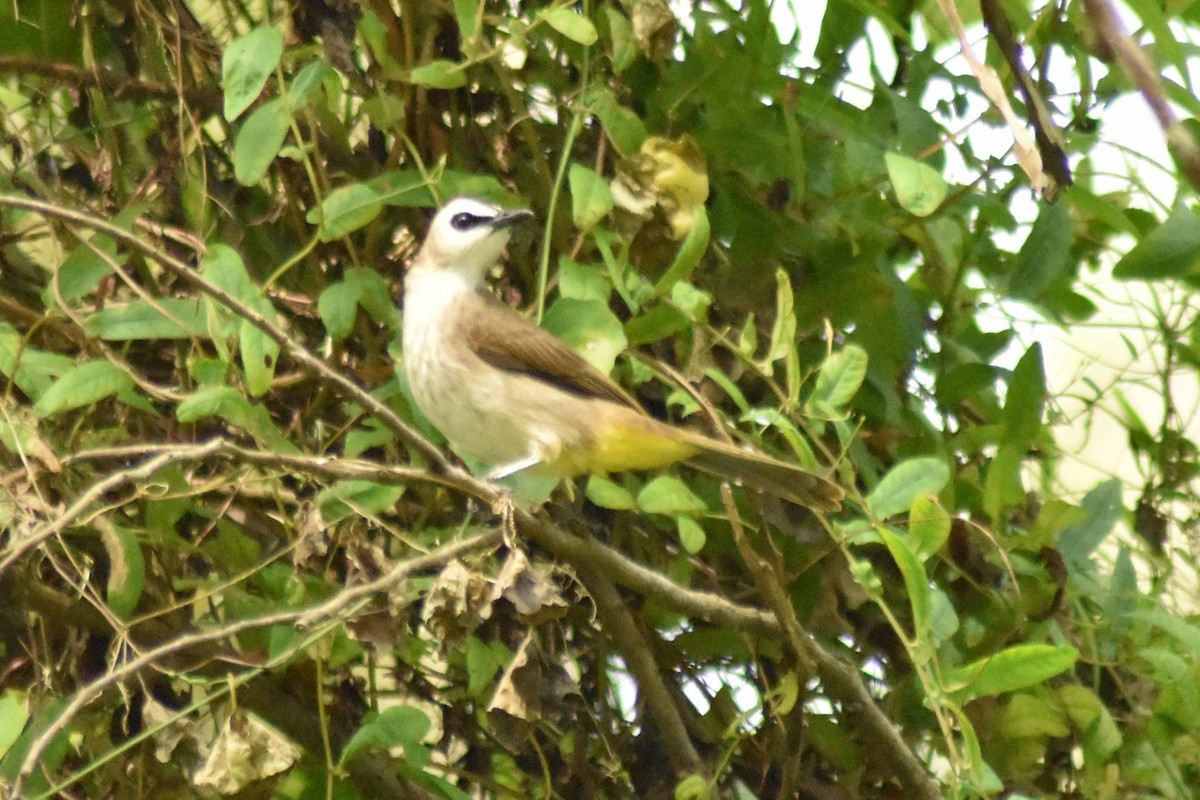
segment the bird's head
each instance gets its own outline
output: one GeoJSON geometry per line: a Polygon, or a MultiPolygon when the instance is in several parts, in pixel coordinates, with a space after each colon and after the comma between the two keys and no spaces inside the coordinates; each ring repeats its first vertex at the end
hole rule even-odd
{"type": "Polygon", "coordinates": [[[421,267],[453,271],[473,282],[481,280],[487,270],[495,264],[509,239],[509,227],[533,215],[528,209],[504,210],[491,203],[473,197],[456,197],[443,206],[434,216],[417,260],[421,267]]]}

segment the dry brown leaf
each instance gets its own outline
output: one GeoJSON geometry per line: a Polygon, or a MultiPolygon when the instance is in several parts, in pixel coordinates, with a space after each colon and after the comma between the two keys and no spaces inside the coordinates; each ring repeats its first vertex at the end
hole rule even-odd
{"type": "Polygon", "coordinates": [[[251,783],[283,771],[292,765],[300,757],[297,748],[275,730],[252,717],[236,712],[230,716],[214,744],[205,762],[192,778],[195,785],[209,788],[222,794],[235,794],[251,783]]]}
{"type": "Polygon", "coordinates": [[[437,641],[443,644],[459,641],[491,615],[490,588],[487,578],[480,573],[470,570],[460,560],[453,560],[443,569],[425,597],[422,615],[423,620],[437,641]]]}
{"type": "Polygon", "coordinates": [[[640,0],[634,6],[631,19],[634,37],[643,55],[652,62],[659,63],[671,54],[675,44],[677,28],[676,19],[666,0],[640,0]]]}
{"type": "Polygon", "coordinates": [[[490,599],[493,603],[502,597],[509,601],[526,622],[533,624],[561,616],[570,605],[562,596],[557,578],[559,570],[555,564],[543,562],[535,564],[530,562],[525,554],[518,549],[513,549],[493,584],[490,599]]]}

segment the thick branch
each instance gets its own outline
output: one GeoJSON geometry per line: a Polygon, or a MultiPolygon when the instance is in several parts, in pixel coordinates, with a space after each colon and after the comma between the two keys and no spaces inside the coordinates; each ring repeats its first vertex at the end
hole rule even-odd
{"type": "Polygon", "coordinates": [[[1110,0],[1084,0],[1084,9],[1093,29],[1106,49],[1110,51],[1129,80],[1142,94],[1163,131],[1170,152],[1194,189],[1200,190],[1200,147],[1187,128],[1181,124],[1169,102],[1157,67],[1145,53],[1125,32],[1110,0]]]}
{"type": "Polygon", "coordinates": [[[573,565],[596,605],[597,614],[607,635],[611,638],[634,677],[642,697],[651,712],[674,771],[681,778],[693,775],[708,777],[708,771],[692,743],[682,716],[664,680],[657,663],[635,621],[616,588],[603,569],[592,563],[573,565]]]}
{"type": "Polygon", "coordinates": [[[732,629],[777,636],[781,628],[773,615],[758,609],[733,603],[717,595],[680,586],[659,573],[645,567],[596,540],[572,535],[555,526],[533,517],[519,516],[521,532],[558,558],[578,569],[581,565],[592,565],[604,571],[612,581],[642,595],[656,598],[675,611],[732,629]]]}

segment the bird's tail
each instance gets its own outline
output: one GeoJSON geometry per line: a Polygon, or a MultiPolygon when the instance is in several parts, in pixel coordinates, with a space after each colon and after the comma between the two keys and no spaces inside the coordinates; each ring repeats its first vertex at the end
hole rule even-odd
{"type": "Polygon", "coordinates": [[[698,447],[698,453],[688,458],[686,463],[697,469],[768,493],[810,508],[834,511],[840,509],[843,492],[836,484],[803,468],[721,442],[696,435],[687,438],[698,447]]]}

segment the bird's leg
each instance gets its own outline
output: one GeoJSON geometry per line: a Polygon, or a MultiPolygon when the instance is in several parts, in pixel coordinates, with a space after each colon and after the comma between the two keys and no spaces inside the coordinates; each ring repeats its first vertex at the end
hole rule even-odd
{"type": "Polygon", "coordinates": [[[518,460],[495,466],[486,473],[484,477],[489,481],[495,481],[499,480],[536,465],[544,461],[540,455],[532,454],[518,460]]]}
{"type": "Polygon", "coordinates": [[[497,513],[501,518],[502,536],[505,546],[511,550],[515,549],[517,536],[515,515],[516,509],[511,490],[506,487],[502,487],[502,491],[497,497],[492,507],[493,513],[497,513]]]}

